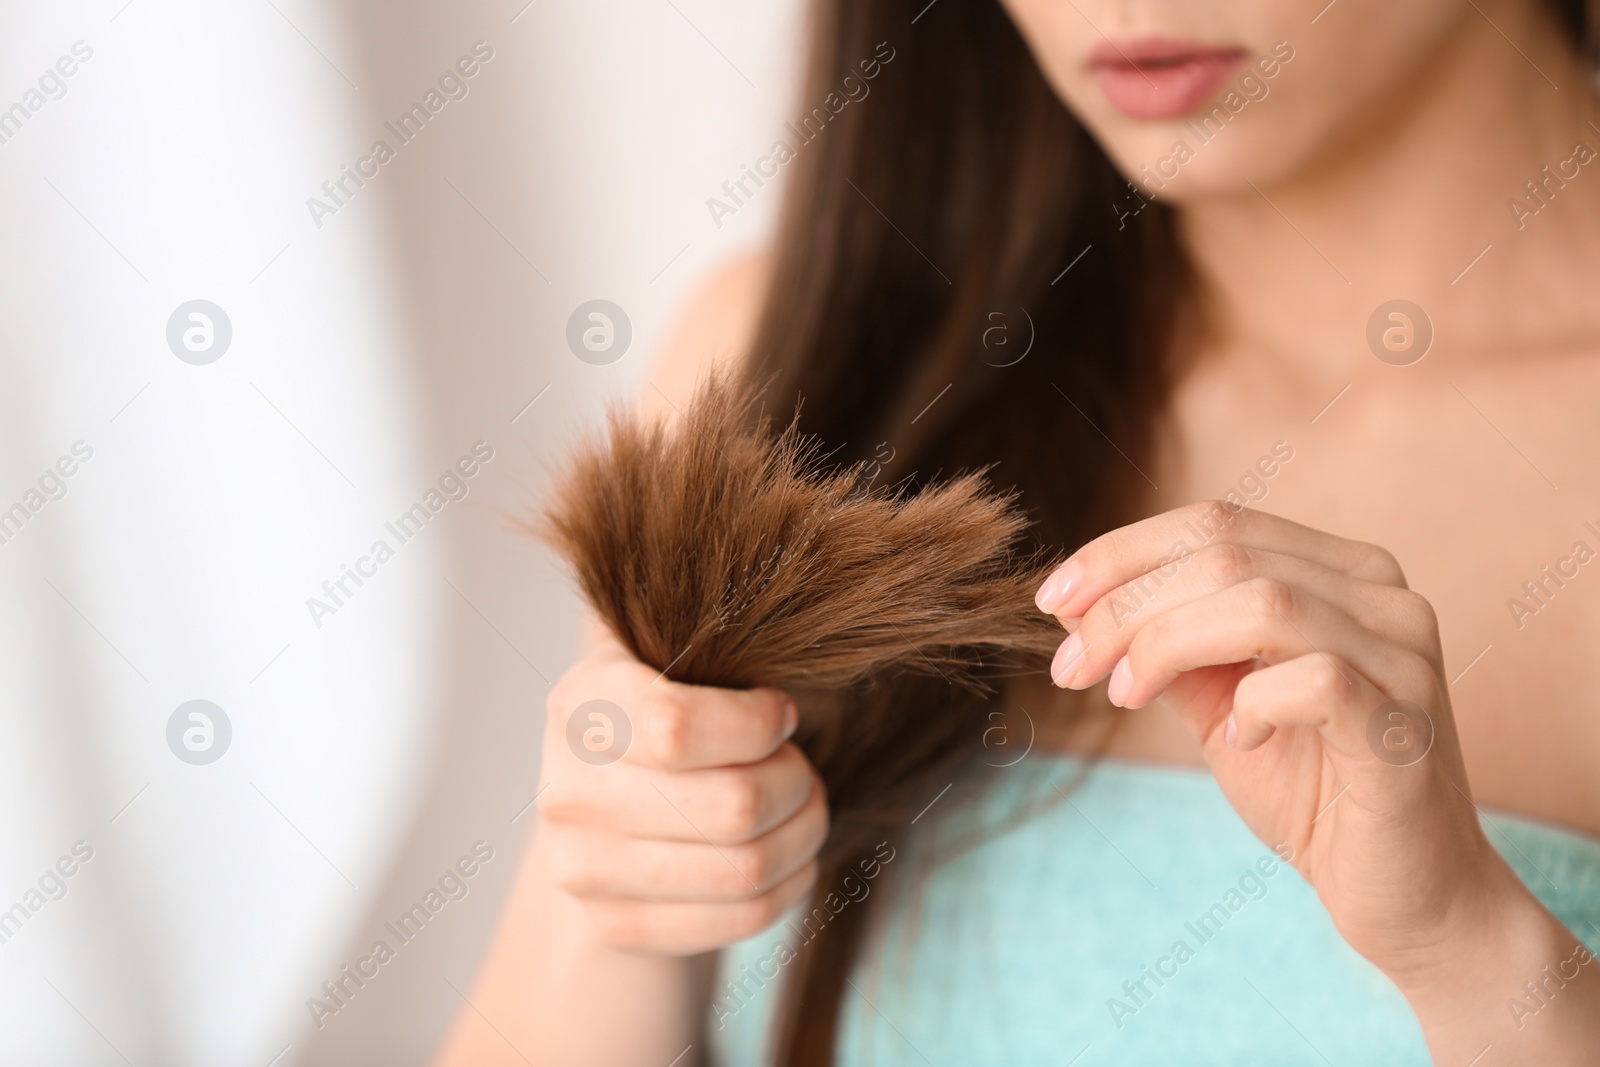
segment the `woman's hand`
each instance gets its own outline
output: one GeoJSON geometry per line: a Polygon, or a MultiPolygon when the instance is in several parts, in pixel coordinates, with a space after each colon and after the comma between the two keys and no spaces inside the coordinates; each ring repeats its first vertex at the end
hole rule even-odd
{"type": "Polygon", "coordinates": [[[667,956],[695,954],[734,943],[765,928],[808,892],[815,878],[815,856],[828,832],[828,815],[822,782],[798,748],[787,741],[797,722],[794,701],[776,689],[737,691],[677,684],[635,660],[609,635],[563,676],[550,693],[539,802],[543,821],[537,841],[557,888],[582,904],[604,945],[667,956]]]}
{"type": "Polygon", "coordinates": [[[1566,957],[1576,942],[1538,904],[1486,839],[1470,796],[1448,696],[1437,622],[1430,604],[1409,589],[1394,557],[1381,548],[1332,536],[1264,513],[1215,502],[1172,511],[1102,536],[1073,555],[1042,585],[1037,602],[1071,631],[1051,667],[1056,684],[1080,690],[1109,677],[1110,702],[1131,709],[1157,702],[1175,712],[1198,740],[1224,794],[1255,834],[1290,859],[1317,892],[1344,939],[1393,978],[1418,1011],[1437,1057],[1475,1040],[1472,1022],[1507,1021],[1505,1003],[1545,966],[1566,957]]]}

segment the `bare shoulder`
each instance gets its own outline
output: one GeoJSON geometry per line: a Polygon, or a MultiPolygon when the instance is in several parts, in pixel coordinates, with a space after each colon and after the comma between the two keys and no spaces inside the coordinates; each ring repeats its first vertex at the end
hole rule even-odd
{"type": "Polygon", "coordinates": [[[726,261],[695,285],[668,328],[642,385],[639,403],[646,413],[671,415],[673,408],[681,408],[693,393],[696,384],[713,369],[736,370],[748,356],[759,321],[771,273],[771,252],[764,248],[726,261]]]}

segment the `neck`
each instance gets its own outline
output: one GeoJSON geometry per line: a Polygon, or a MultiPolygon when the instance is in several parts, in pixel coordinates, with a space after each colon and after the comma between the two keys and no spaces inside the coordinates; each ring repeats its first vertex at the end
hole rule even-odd
{"type": "Polygon", "coordinates": [[[1294,172],[1230,193],[1184,203],[1179,210],[1180,233],[1197,274],[1208,349],[1259,353],[1298,362],[1308,378],[1325,381],[1381,367],[1360,342],[1375,307],[1397,297],[1413,301],[1429,314],[1439,343],[1462,355],[1594,342],[1600,322],[1583,290],[1592,290],[1593,263],[1600,261],[1600,155],[1572,175],[1574,148],[1581,142],[1600,154],[1600,120],[1590,74],[1545,4],[1482,1],[1469,5],[1437,55],[1418,65],[1414,83],[1360,111],[1350,129],[1294,172]],[[1520,219],[1509,205],[1524,202],[1520,219]],[[1539,185],[1538,200],[1525,183],[1539,185]]]}

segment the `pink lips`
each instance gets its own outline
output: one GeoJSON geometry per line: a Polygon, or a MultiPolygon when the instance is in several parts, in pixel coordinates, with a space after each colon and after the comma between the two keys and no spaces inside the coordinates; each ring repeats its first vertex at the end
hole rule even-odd
{"type": "Polygon", "coordinates": [[[1155,36],[1103,41],[1090,54],[1090,65],[1103,92],[1114,107],[1130,117],[1140,119],[1174,118],[1190,113],[1212,96],[1238,68],[1245,57],[1243,50],[1155,36]]]}

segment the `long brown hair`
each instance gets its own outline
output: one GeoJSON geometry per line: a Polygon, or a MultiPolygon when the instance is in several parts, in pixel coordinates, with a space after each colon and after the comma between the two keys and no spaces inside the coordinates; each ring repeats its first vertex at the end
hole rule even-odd
{"type": "MultiPolygon", "coordinates": [[[[1018,489],[1041,548],[1072,549],[1137,507],[1156,417],[1174,376],[1172,334],[1191,285],[1169,208],[1143,201],[1056,96],[998,0],[814,0],[804,112],[863,83],[862,62],[893,55],[867,84],[871,92],[803,131],[779,230],[773,273],[749,373],[770,385],[769,408],[803,399],[801,425],[850,462],[883,461],[883,476],[915,485],[940,473],[990,466],[994,481],[1018,489]],[[988,359],[978,337],[1000,308],[1013,345],[1034,338],[1024,359],[988,359]]],[[[805,722],[796,737],[826,782],[833,824],[811,906],[816,908],[877,841],[900,839],[917,810],[977,752],[987,704],[982,697],[932,679],[906,679],[848,696],[854,713],[805,722]]],[[[784,989],[776,1060],[785,1067],[826,1067],[833,1062],[841,997],[863,940],[874,896],[840,912],[790,966],[784,989]]],[[[1575,40],[1589,41],[1588,0],[1552,0],[1575,40]]]]}

